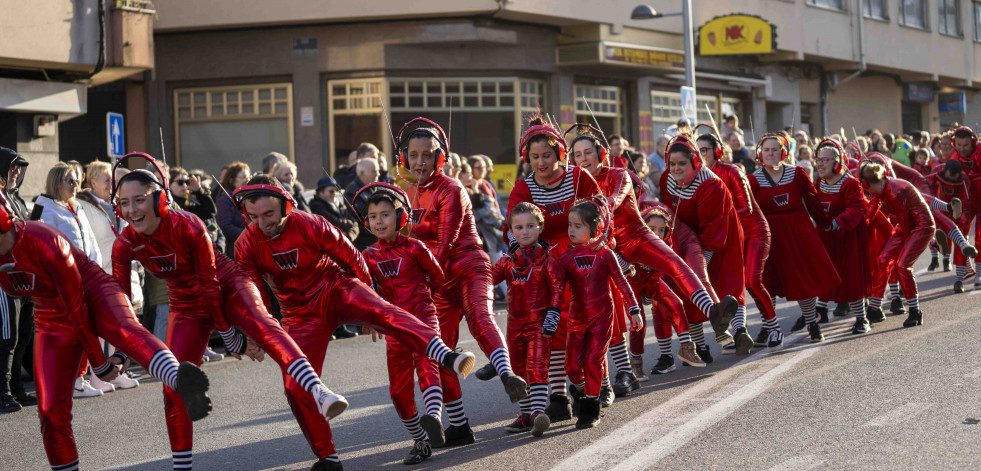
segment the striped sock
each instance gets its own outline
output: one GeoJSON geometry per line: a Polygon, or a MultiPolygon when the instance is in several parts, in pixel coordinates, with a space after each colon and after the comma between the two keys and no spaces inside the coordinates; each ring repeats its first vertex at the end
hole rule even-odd
{"type": "Polygon", "coordinates": [[[320,458],[330,462],[339,463],[339,457],[337,453],[333,453],[333,454],[326,456],[328,457],[320,458]]]}
{"type": "Polygon", "coordinates": [[[176,390],[177,386],[177,382],[178,370],[180,365],[173,353],[166,349],[163,349],[156,352],[152,357],[149,363],[147,370],[151,375],[159,379],[170,388],[176,390]]]}
{"type": "Polygon", "coordinates": [[[611,387],[609,377],[605,375],[601,383],[601,388],[609,388],[611,387]]]}
{"type": "Polygon", "coordinates": [[[934,198],[930,203],[931,210],[935,210],[950,213],[950,204],[938,198],[934,198]]]}
{"type": "Polygon", "coordinates": [[[944,254],[943,257],[943,263],[949,265],[951,260],[951,255],[949,254],[944,254]]]}
{"type": "Polygon", "coordinates": [[[698,346],[704,347],[705,345],[703,326],[700,322],[697,324],[689,324],[690,334],[692,341],[698,346]]]}
{"type": "Polygon", "coordinates": [[[622,340],[619,344],[610,346],[609,350],[615,366],[618,372],[631,372],[626,342],[622,340]]]}
{"type": "Polygon", "coordinates": [[[189,449],[188,450],[176,451],[172,451],[173,461],[173,470],[193,470],[192,451],[193,450],[189,449]]]}
{"type": "Polygon", "coordinates": [[[685,332],[681,333],[678,333],[677,335],[680,343],[687,343],[691,341],[691,338],[689,332],[685,332]]]}
{"type": "Polygon", "coordinates": [[[547,405],[548,399],[548,392],[549,388],[547,384],[532,384],[529,389],[529,398],[531,402],[531,414],[543,413],[547,405]]]}
{"type": "Polygon", "coordinates": [[[574,384],[575,387],[578,391],[583,392],[586,384],[584,380],[583,382],[578,383],[574,384]]]}
{"type": "Polygon", "coordinates": [[[981,262],[976,261],[975,264],[975,277],[976,281],[980,276],[981,278],[981,262]]]}
{"type": "MultiPolygon", "coordinates": [[[[966,248],[969,244],[965,239],[959,228],[955,227],[947,234],[949,240],[953,242],[962,249],[966,248]]],[[[931,250],[931,254],[936,258],[935,251],[931,250]]],[[[946,258],[950,255],[945,255],[946,258]]]]}
{"type": "Polygon", "coordinates": [[[440,385],[434,385],[423,391],[423,400],[426,409],[426,413],[437,418],[441,416],[443,396],[443,392],[440,385]]]}
{"type": "Polygon", "coordinates": [[[566,377],[565,366],[566,354],[565,350],[552,350],[550,360],[548,378],[550,388],[553,394],[566,394],[566,377]]]}
{"type": "Polygon", "coordinates": [[[731,326],[735,329],[743,328],[745,324],[745,305],[738,305],[736,313],[731,322],[731,326]]]}
{"type": "Polygon", "coordinates": [[[432,338],[427,345],[426,352],[426,356],[435,359],[438,363],[442,364],[446,356],[453,352],[443,343],[443,342],[438,336],[432,338]]]}
{"type": "Polygon", "coordinates": [[[702,288],[693,293],[690,298],[691,302],[697,306],[699,310],[707,316],[709,316],[711,309],[715,304],[704,288],[702,288]]]}
{"type": "Polygon", "coordinates": [[[879,309],[881,308],[882,298],[876,297],[869,297],[869,306],[867,306],[871,309],[879,309]]]}
{"type": "Polygon", "coordinates": [[[772,331],[780,330],[780,326],[776,320],[776,317],[769,319],[762,319],[762,324],[763,328],[772,331]]]}
{"type": "Polygon", "coordinates": [[[519,403],[519,409],[522,414],[526,414],[531,415],[531,401],[530,397],[526,397],[526,398],[519,400],[518,405],[519,403]]]}
{"type": "Polygon", "coordinates": [[[938,250],[931,247],[930,250],[930,252],[932,260],[937,260],[939,255],[937,254],[939,254],[938,250]]]}
{"type": "Polygon", "coordinates": [[[899,283],[895,282],[896,283],[889,283],[888,285],[890,294],[892,298],[901,298],[902,296],[901,289],[899,283]]]}
{"type": "Polygon", "coordinates": [[[287,374],[295,380],[303,389],[312,394],[317,386],[321,384],[321,380],[307,360],[306,358],[298,358],[291,363],[287,368],[287,374]]]}
{"type": "Polygon", "coordinates": [[[413,440],[425,440],[429,438],[426,433],[420,425],[420,415],[417,411],[412,418],[406,420],[402,420],[403,425],[405,426],[410,435],[413,440]]]}
{"type": "Polygon", "coordinates": [[[907,298],[906,301],[907,306],[910,310],[915,309],[919,310],[918,309],[918,296],[914,296],[911,298],[907,298]]]}
{"type": "Polygon", "coordinates": [[[445,404],[445,407],[450,426],[463,426],[467,424],[468,420],[464,410],[462,398],[455,401],[445,404]]]}
{"type": "Polygon", "coordinates": [[[816,298],[811,298],[804,300],[798,301],[799,306],[801,310],[807,324],[811,324],[817,321],[816,316],[816,298]]]}
{"type": "Polygon", "coordinates": [[[503,376],[506,374],[513,374],[510,362],[508,351],[503,347],[501,347],[493,351],[490,356],[490,360],[493,364],[499,376],[503,376]]]}
{"type": "Polygon", "coordinates": [[[72,461],[74,462],[61,465],[52,465],[51,468],[52,471],[79,471],[79,460],[72,461]]]}
{"type": "Polygon", "coordinates": [[[828,307],[828,302],[829,301],[825,300],[818,299],[816,303],[816,307],[818,308],[822,308],[827,309],[828,307]]]}
{"type": "Polygon", "coordinates": [[[955,281],[963,281],[964,277],[966,276],[967,268],[966,266],[962,265],[955,265],[955,274],[956,278],[955,281]]]}
{"type": "Polygon", "coordinates": [[[855,318],[864,318],[866,315],[866,310],[864,300],[860,300],[856,301],[848,302],[849,311],[854,314],[855,318]]]}
{"type": "Polygon", "coordinates": [[[672,355],[672,341],[670,337],[662,339],[658,337],[657,341],[660,355],[672,355]]]}

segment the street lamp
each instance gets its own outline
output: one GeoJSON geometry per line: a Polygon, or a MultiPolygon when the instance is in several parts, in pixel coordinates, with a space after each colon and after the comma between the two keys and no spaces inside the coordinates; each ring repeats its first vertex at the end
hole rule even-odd
{"type": "Polygon", "coordinates": [[[636,20],[642,20],[659,18],[673,16],[683,16],[684,49],[685,63],[685,81],[687,87],[695,88],[695,83],[694,68],[695,62],[693,44],[693,31],[691,17],[691,0],[682,0],[682,12],[662,13],[657,11],[652,7],[648,5],[639,5],[632,10],[631,19],[636,20]]]}

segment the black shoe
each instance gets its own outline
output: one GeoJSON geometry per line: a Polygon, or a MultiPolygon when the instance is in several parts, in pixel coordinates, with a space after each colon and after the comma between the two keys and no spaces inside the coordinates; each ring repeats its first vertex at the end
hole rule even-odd
{"type": "Polygon", "coordinates": [[[329,461],[323,458],[321,458],[315,463],[311,469],[311,471],[343,471],[343,465],[338,461],[329,461]]]}
{"type": "Polygon", "coordinates": [[[0,396],[0,412],[1,414],[16,412],[22,410],[22,405],[17,401],[9,394],[5,394],[2,396],[0,396]]]}
{"type": "MultiPolygon", "coordinates": [[[[668,354],[663,354],[659,356],[657,363],[652,367],[651,374],[664,374],[672,372],[676,370],[675,360],[673,356],[668,354]]],[[[700,351],[698,355],[704,359],[700,351]]]]}
{"type": "Polygon", "coordinates": [[[600,423],[600,415],[601,403],[599,398],[591,397],[584,397],[581,401],[580,411],[576,425],[576,429],[584,429],[591,428],[600,423]]]}
{"type": "Polygon", "coordinates": [[[442,424],[438,418],[428,414],[423,414],[420,419],[420,425],[427,433],[429,439],[429,443],[434,447],[441,447],[445,445],[446,438],[442,424]]]}
{"type": "Polygon", "coordinates": [[[864,334],[870,332],[872,329],[870,324],[868,320],[864,317],[857,317],[856,320],[854,328],[853,326],[852,334],[864,334]]]}
{"type": "Polygon", "coordinates": [[[898,297],[892,299],[890,309],[891,315],[897,315],[895,316],[904,315],[907,313],[906,308],[903,302],[903,300],[898,297]]]}
{"type": "Polygon", "coordinates": [[[469,423],[461,426],[451,425],[445,429],[444,433],[445,439],[444,447],[453,447],[471,444],[475,442],[475,437],[469,423]]]}
{"type": "Polygon", "coordinates": [[[702,359],[704,363],[709,364],[713,362],[713,358],[711,354],[710,348],[706,345],[696,345],[696,352],[701,359],[702,359]]]}
{"type": "Polygon", "coordinates": [[[618,371],[615,377],[615,382],[612,387],[612,389],[616,397],[621,397],[629,395],[629,393],[640,388],[640,384],[636,377],[632,372],[618,371]]]}
{"type": "Polygon", "coordinates": [[[210,414],[212,410],[212,402],[208,394],[210,383],[208,378],[200,368],[192,363],[188,362],[182,362],[178,368],[177,383],[177,391],[183,401],[188,416],[191,421],[196,421],[202,419],[210,414]]]}
{"type": "Polygon", "coordinates": [[[812,343],[820,342],[824,340],[824,336],[821,330],[820,326],[817,322],[813,322],[808,325],[808,330],[810,337],[812,343]]]}
{"type": "Polygon", "coordinates": [[[488,363],[476,371],[474,375],[478,379],[482,381],[487,381],[497,376],[497,371],[492,363],[488,363]]]}
{"type": "Polygon", "coordinates": [[[752,337],[750,337],[745,327],[741,327],[736,330],[734,337],[736,348],[736,353],[740,355],[749,355],[754,344],[752,337]]]}
{"type": "Polygon", "coordinates": [[[805,328],[806,326],[806,322],[803,316],[800,316],[795,322],[793,326],[791,328],[791,332],[796,332],[801,330],[805,328]]]}
{"type": "Polygon", "coordinates": [[[512,373],[505,373],[500,377],[511,402],[516,403],[520,400],[528,397],[528,386],[524,379],[512,373]]]}
{"type": "Polygon", "coordinates": [[[412,448],[408,452],[403,460],[403,464],[410,465],[418,464],[431,456],[432,452],[432,448],[430,444],[427,440],[416,440],[412,448]]]}
{"type": "Polygon", "coordinates": [[[358,334],[349,330],[346,325],[340,325],[334,330],[333,337],[337,339],[344,339],[356,337],[358,334]]]}
{"type": "Polygon", "coordinates": [[[914,308],[909,310],[908,318],[904,322],[902,326],[906,328],[922,325],[923,321],[923,314],[921,310],[914,308]]]}
{"type": "Polygon", "coordinates": [[[776,329],[769,332],[769,337],[766,346],[770,349],[774,349],[778,348],[782,346],[784,337],[780,329],[776,329]]]}
{"type": "Polygon", "coordinates": [[[610,406],[614,401],[615,396],[611,387],[607,386],[602,386],[599,398],[600,399],[601,407],[605,408],[610,406]]]}
{"type": "Polygon", "coordinates": [[[505,427],[505,431],[509,433],[519,433],[529,431],[533,428],[532,427],[529,414],[519,414],[515,420],[511,423],[505,427]]]}
{"type": "Polygon", "coordinates": [[[945,259],[943,262],[943,271],[946,272],[950,272],[951,270],[951,264],[949,260],[945,259]]]}
{"type": "Polygon", "coordinates": [[[579,417],[579,409],[585,394],[581,391],[574,385],[570,384],[567,390],[571,399],[571,407],[573,415],[579,417]]]}
{"type": "Polygon", "coordinates": [[[819,323],[824,324],[830,322],[829,313],[827,307],[817,307],[816,312],[819,317],[819,323]]]}
{"type": "Polygon", "coordinates": [[[758,347],[762,347],[767,345],[770,331],[765,328],[761,328],[754,342],[754,346],[758,347]]]}
{"type": "Polygon", "coordinates": [[[572,409],[570,399],[566,394],[558,393],[552,393],[549,397],[549,404],[544,411],[549,418],[551,423],[554,423],[572,419],[572,409]]]}
{"type": "Polygon", "coordinates": [[[710,322],[714,331],[718,333],[726,330],[737,311],[738,307],[738,302],[732,295],[726,295],[722,300],[711,307],[709,317],[710,322]]]}
{"type": "Polygon", "coordinates": [[[940,266],[939,259],[936,257],[932,257],[931,262],[927,269],[930,273],[936,270],[940,266]]]}
{"type": "Polygon", "coordinates": [[[964,293],[963,282],[960,280],[958,280],[954,282],[953,288],[953,292],[958,294],[963,293],[964,293]]]}
{"type": "Polygon", "coordinates": [[[846,317],[849,313],[848,305],[845,303],[837,303],[834,312],[834,317],[846,317]]]}
{"type": "Polygon", "coordinates": [[[880,308],[876,308],[868,307],[867,309],[867,313],[866,317],[870,323],[877,323],[885,321],[885,316],[880,308]]]}
{"type": "Polygon", "coordinates": [[[23,393],[15,394],[14,396],[18,403],[19,403],[23,406],[34,406],[38,404],[38,400],[36,396],[32,393],[21,392],[23,393]]]}

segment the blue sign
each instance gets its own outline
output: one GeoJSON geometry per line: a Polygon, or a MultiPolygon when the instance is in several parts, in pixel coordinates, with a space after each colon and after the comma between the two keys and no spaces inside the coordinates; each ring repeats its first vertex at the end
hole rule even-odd
{"type": "Polygon", "coordinates": [[[125,155],[124,128],[124,119],[123,115],[118,113],[107,112],[107,152],[110,157],[120,157],[125,155]]]}
{"type": "Polygon", "coordinates": [[[904,99],[908,101],[924,103],[929,103],[934,101],[934,88],[933,83],[907,83],[903,84],[904,92],[904,99]]]}
{"type": "Polygon", "coordinates": [[[966,93],[962,91],[959,92],[943,93],[938,94],[938,107],[940,113],[966,113],[966,93]]]}

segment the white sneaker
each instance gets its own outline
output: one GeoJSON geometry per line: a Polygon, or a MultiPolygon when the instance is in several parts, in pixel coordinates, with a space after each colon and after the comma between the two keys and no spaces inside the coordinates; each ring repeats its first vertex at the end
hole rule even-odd
{"type": "Polygon", "coordinates": [[[313,396],[318,406],[320,412],[328,421],[342,413],[349,405],[348,401],[341,395],[334,393],[321,383],[313,392],[313,396]]]}
{"type": "Polygon", "coordinates": [[[201,362],[216,362],[222,360],[224,357],[224,355],[213,351],[209,346],[205,351],[201,362]]]}
{"type": "Polygon", "coordinates": [[[131,377],[128,373],[120,373],[116,378],[109,382],[112,385],[118,390],[129,389],[133,388],[138,387],[140,383],[135,379],[131,377]]]}
{"type": "Polygon", "coordinates": [[[90,382],[80,377],[76,379],[74,387],[73,398],[78,398],[95,397],[103,395],[102,391],[91,386],[90,382]]]}
{"type": "Polygon", "coordinates": [[[94,374],[90,374],[89,384],[94,388],[99,390],[104,393],[115,392],[115,386],[108,382],[103,381],[94,374]]]}

